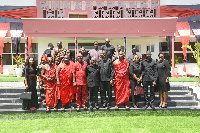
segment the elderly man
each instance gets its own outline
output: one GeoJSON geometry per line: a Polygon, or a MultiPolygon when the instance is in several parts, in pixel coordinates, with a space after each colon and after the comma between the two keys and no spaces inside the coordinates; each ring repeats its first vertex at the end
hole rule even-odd
{"type": "Polygon", "coordinates": [[[68,55],[66,55],[63,59],[63,63],[60,63],[58,67],[57,68],[56,72],[57,82],[57,86],[60,87],[60,92],[62,105],[62,109],[60,110],[64,111],[66,106],[65,106],[70,100],[70,89],[72,88],[70,88],[73,83],[72,80],[73,76],[72,71],[73,73],[73,65],[74,63],[68,60],[70,59],[68,55]]]}
{"type": "Polygon", "coordinates": [[[90,106],[90,110],[93,110],[93,106],[94,108],[93,104],[95,104],[95,108],[98,109],[99,109],[98,102],[98,92],[100,79],[99,75],[100,77],[99,72],[99,68],[96,64],[96,58],[94,57],[92,57],[90,65],[87,66],[87,85],[89,89],[90,106]]]}
{"type": "Polygon", "coordinates": [[[86,71],[88,63],[84,61],[83,60],[83,56],[80,52],[78,55],[78,60],[75,64],[74,62],[73,73],[73,85],[77,87],[76,97],[77,111],[79,111],[81,107],[81,106],[85,109],[87,109],[86,105],[86,101],[88,96],[88,92],[86,76],[86,71]],[[81,97],[79,96],[82,96],[82,104],[81,101],[81,97]]]}
{"type": "MultiPolygon", "coordinates": [[[[119,108],[119,104],[125,103],[125,108],[127,109],[129,108],[127,104],[127,103],[129,100],[130,95],[131,93],[130,88],[129,71],[129,65],[128,61],[124,58],[124,54],[121,50],[121,52],[119,52],[119,59],[118,59],[113,62],[114,68],[115,75],[114,73],[115,80],[115,96],[116,104],[115,109],[117,109],[119,108]]],[[[112,84],[112,81],[111,82],[112,84]]]]}
{"type": "Polygon", "coordinates": [[[107,53],[107,58],[113,59],[112,58],[115,51],[115,49],[113,45],[110,45],[110,41],[107,37],[105,40],[105,45],[103,45],[101,46],[101,50],[105,50],[107,53]]]}
{"type": "Polygon", "coordinates": [[[44,78],[45,88],[44,88],[46,92],[46,111],[50,111],[50,108],[52,108],[56,107],[58,100],[56,94],[56,68],[54,62],[53,64],[53,59],[52,57],[48,57],[48,64],[43,65],[42,68],[41,76],[44,78]]]}

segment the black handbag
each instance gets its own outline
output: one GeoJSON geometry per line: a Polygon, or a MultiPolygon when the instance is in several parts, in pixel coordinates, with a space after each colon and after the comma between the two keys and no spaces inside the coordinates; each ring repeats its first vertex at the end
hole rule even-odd
{"type": "Polygon", "coordinates": [[[24,100],[25,99],[30,100],[31,98],[32,92],[23,92],[20,96],[19,95],[20,99],[24,100]]]}

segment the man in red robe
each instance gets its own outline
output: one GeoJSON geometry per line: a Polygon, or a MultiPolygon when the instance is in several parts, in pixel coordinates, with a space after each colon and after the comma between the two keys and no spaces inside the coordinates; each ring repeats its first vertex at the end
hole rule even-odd
{"type": "Polygon", "coordinates": [[[58,101],[56,93],[56,68],[54,62],[53,64],[53,59],[52,57],[48,57],[48,63],[46,64],[42,67],[42,71],[41,74],[44,79],[45,84],[45,88],[44,88],[46,92],[46,110],[47,112],[50,111],[50,108],[55,108],[57,104],[58,101]]]}
{"type": "MultiPolygon", "coordinates": [[[[118,109],[119,106],[117,105],[124,103],[125,103],[125,107],[128,109],[129,108],[127,104],[127,101],[129,101],[130,93],[131,95],[130,91],[130,87],[129,72],[129,65],[128,61],[124,58],[124,53],[120,51],[119,54],[119,59],[116,60],[112,63],[114,64],[114,68],[115,74],[114,73],[115,81],[115,86],[114,88],[115,92],[115,96],[116,104],[115,108],[118,109]]],[[[113,81],[111,79],[111,85],[113,81]]]]}
{"type": "Polygon", "coordinates": [[[64,55],[63,63],[60,63],[57,68],[56,74],[57,80],[57,86],[61,87],[60,88],[60,92],[62,105],[62,109],[60,110],[64,111],[65,110],[65,106],[68,102],[69,104],[70,98],[70,93],[71,85],[73,85],[72,80],[73,76],[72,71],[73,73],[73,62],[69,61],[69,59],[70,59],[68,55],[66,55],[65,57],[64,55]]]}
{"type": "Polygon", "coordinates": [[[73,78],[73,85],[77,87],[76,97],[77,111],[79,111],[81,107],[81,106],[85,109],[87,109],[86,104],[86,102],[88,95],[87,81],[86,76],[86,71],[88,63],[84,61],[83,60],[83,56],[80,52],[78,55],[78,60],[75,64],[74,62],[73,78]],[[81,104],[81,100],[80,96],[82,92],[82,102],[81,104]]]}

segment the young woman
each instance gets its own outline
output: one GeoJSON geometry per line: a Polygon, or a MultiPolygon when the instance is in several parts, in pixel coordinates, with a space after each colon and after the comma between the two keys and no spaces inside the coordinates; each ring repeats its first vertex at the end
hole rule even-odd
{"type": "Polygon", "coordinates": [[[156,89],[159,93],[160,103],[159,108],[167,108],[167,99],[168,95],[167,93],[170,89],[169,81],[170,73],[170,69],[171,69],[168,61],[164,59],[164,54],[162,53],[160,53],[158,54],[159,60],[157,63],[158,77],[157,82],[156,89]]]}
{"type": "Polygon", "coordinates": [[[35,61],[33,57],[29,57],[26,61],[25,66],[25,84],[26,90],[24,91],[31,92],[32,92],[31,97],[31,99],[29,100],[24,100],[23,103],[23,109],[30,110],[28,109],[32,110],[36,110],[37,107],[38,109],[38,99],[36,87],[37,83],[37,76],[36,78],[37,71],[35,61]]]}

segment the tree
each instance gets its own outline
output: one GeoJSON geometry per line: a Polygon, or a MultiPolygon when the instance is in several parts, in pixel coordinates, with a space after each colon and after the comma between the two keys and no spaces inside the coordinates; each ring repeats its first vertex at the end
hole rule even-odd
{"type": "Polygon", "coordinates": [[[193,54],[193,56],[196,60],[199,70],[199,87],[200,85],[200,56],[199,58],[200,54],[200,44],[199,42],[195,43],[194,48],[194,49],[190,46],[192,45],[184,45],[181,47],[185,47],[189,49],[189,51],[190,49],[193,54]]]}

